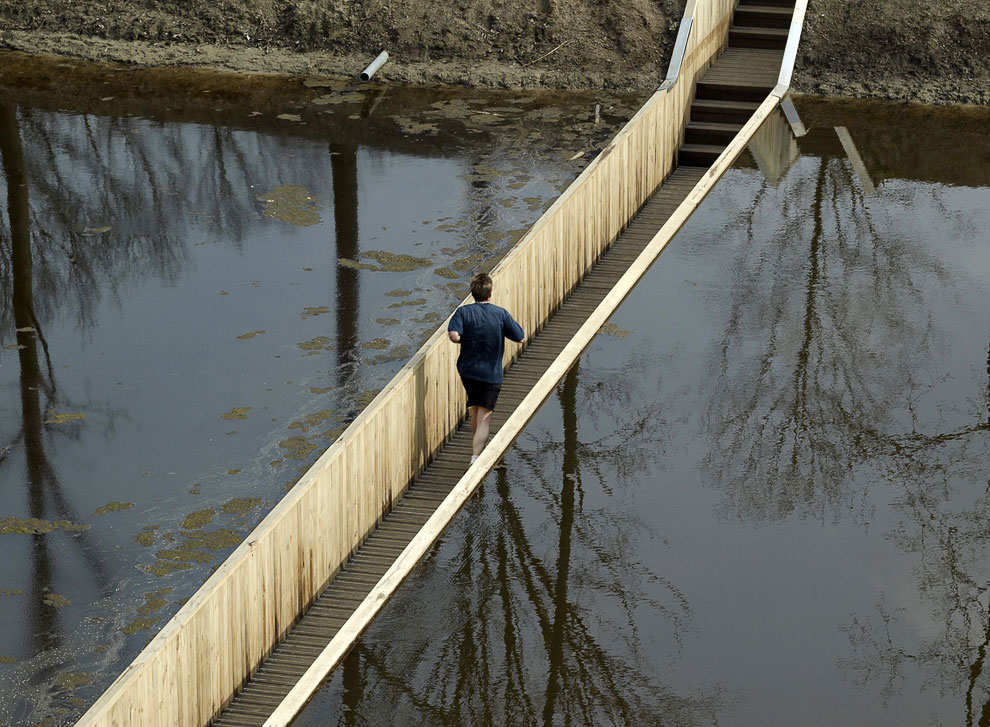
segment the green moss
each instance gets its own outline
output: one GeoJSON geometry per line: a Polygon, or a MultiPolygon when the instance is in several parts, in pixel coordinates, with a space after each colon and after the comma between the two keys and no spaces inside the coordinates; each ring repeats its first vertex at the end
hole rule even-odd
{"type": "Polygon", "coordinates": [[[377,395],[380,390],[374,389],[369,389],[371,390],[366,390],[359,395],[357,399],[358,404],[363,407],[368,405],[377,395]]]}
{"type": "Polygon", "coordinates": [[[14,596],[25,595],[25,591],[21,590],[13,589],[0,589],[0,594],[7,596],[14,596]]]}
{"type": "Polygon", "coordinates": [[[309,387],[309,393],[317,395],[322,395],[328,393],[333,390],[333,387],[309,387]]]}
{"type": "Polygon", "coordinates": [[[239,545],[243,539],[241,535],[234,530],[225,528],[205,533],[202,537],[196,539],[194,542],[207,550],[214,551],[224,550],[239,545]]]}
{"type": "Polygon", "coordinates": [[[135,542],[144,547],[149,547],[155,542],[155,534],[153,530],[146,530],[136,534],[133,538],[135,542]]]}
{"type": "Polygon", "coordinates": [[[13,657],[6,656],[0,655],[0,664],[13,664],[17,662],[17,658],[13,657]]]}
{"type": "Polygon", "coordinates": [[[440,225],[435,229],[442,231],[456,230],[467,225],[467,220],[461,220],[455,223],[449,223],[440,225]]]}
{"type": "Polygon", "coordinates": [[[377,318],[376,322],[382,325],[388,326],[392,326],[400,323],[400,319],[390,318],[377,318]]]}
{"type": "Polygon", "coordinates": [[[171,587],[150,593],[143,594],[146,602],[137,608],[138,614],[142,616],[149,616],[164,607],[169,602],[163,597],[172,591],[171,587]]]}
{"type": "Polygon", "coordinates": [[[25,519],[13,517],[0,520],[0,534],[30,534],[34,535],[45,534],[58,530],[69,532],[81,532],[89,529],[89,525],[76,524],[65,520],[52,521],[36,518],[25,519]]]}
{"type": "Polygon", "coordinates": [[[181,527],[186,530],[190,530],[204,526],[212,522],[216,515],[216,511],[212,508],[206,508],[189,514],[183,521],[181,527]]]}
{"type": "Polygon", "coordinates": [[[94,517],[99,516],[113,512],[119,512],[128,510],[134,507],[134,503],[126,503],[113,501],[99,508],[94,512],[94,517]]]}
{"type": "Polygon", "coordinates": [[[378,271],[407,272],[424,268],[429,266],[432,262],[427,258],[421,258],[403,254],[398,254],[387,251],[370,251],[362,253],[361,257],[374,260],[381,266],[378,271]]]}
{"type": "Polygon", "coordinates": [[[70,691],[79,687],[91,685],[93,681],[92,675],[86,673],[70,673],[66,672],[58,675],[55,680],[56,687],[70,691]]]}
{"type": "Polygon", "coordinates": [[[329,308],[326,306],[322,306],[318,307],[305,307],[300,317],[305,319],[329,313],[329,308]]]}
{"type": "Polygon", "coordinates": [[[242,340],[247,340],[266,333],[266,330],[257,330],[237,336],[237,339],[242,340]]]}
{"type": "Polygon", "coordinates": [[[412,291],[401,289],[396,289],[386,293],[385,295],[391,297],[406,297],[412,294],[412,291]]]}
{"type": "Polygon", "coordinates": [[[227,471],[228,476],[229,475],[234,475],[238,474],[243,471],[242,470],[241,468],[232,468],[227,471]]]}
{"type": "Polygon", "coordinates": [[[623,339],[630,335],[633,331],[620,329],[617,325],[611,322],[607,322],[601,326],[598,332],[600,334],[607,335],[619,339],[623,339]]]}
{"type": "Polygon", "coordinates": [[[264,195],[259,195],[257,199],[265,203],[265,215],[272,219],[282,221],[297,226],[308,226],[318,224],[320,220],[320,202],[303,187],[295,186],[275,186],[272,191],[264,195]]]}
{"type": "Polygon", "coordinates": [[[325,336],[319,336],[309,340],[298,343],[297,347],[305,351],[314,353],[324,350],[334,350],[335,347],[332,345],[329,338],[325,336]]]}
{"type": "Polygon", "coordinates": [[[411,350],[408,346],[402,345],[395,347],[386,354],[375,356],[374,363],[379,364],[408,359],[411,355],[411,350]]]}
{"type": "Polygon", "coordinates": [[[431,323],[439,321],[445,318],[442,314],[435,312],[430,312],[420,317],[411,319],[415,322],[420,323],[431,323]]]}
{"type": "Polygon", "coordinates": [[[366,263],[362,263],[346,258],[338,258],[338,264],[343,267],[360,270],[379,270],[376,266],[366,263]]]}
{"type": "Polygon", "coordinates": [[[278,445],[287,450],[285,457],[291,459],[305,460],[310,454],[319,448],[310,442],[306,437],[300,436],[295,436],[282,441],[278,445]]]}
{"type": "Polygon", "coordinates": [[[161,618],[144,617],[136,619],[122,629],[123,633],[130,635],[152,628],[161,618]]]}
{"type": "Polygon", "coordinates": [[[53,410],[49,410],[46,415],[45,424],[54,424],[58,425],[85,420],[85,414],[79,413],[57,413],[53,410]]]}
{"type": "Polygon", "coordinates": [[[231,410],[230,411],[220,415],[220,418],[230,421],[237,420],[244,420],[248,418],[247,413],[255,407],[250,406],[245,407],[236,407],[231,410]]]}
{"type": "Polygon", "coordinates": [[[388,306],[390,308],[399,308],[409,306],[417,306],[424,305],[427,303],[426,299],[419,299],[409,300],[396,303],[393,303],[388,306]]]}
{"type": "Polygon", "coordinates": [[[221,506],[221,511],[227,514],[232,514],[240,516],[245,514],[260,505],[262,501],[260,498],[248,497],[242,497],[240,498],[234,498],[228,501],[221,506]]]}
{"type": "Polygon", "coordinates": [[[145,568],[147,572],[157,577],[164,577],[179,570],[190,570],[192,566],[183,562],[160,559],[153,564],[145,568]]]}
{"type": "Polygon", "coordinates": [[[44,604],[55,608],[61,608],[71,606],[71,601],[67,598],[59,594],[49,593],[44,596],[43,601],[44,604]]]}
{"type": "Polygon", "coordinates": [[[461,277],[461,275],[450,267],[438,267],[434,269],[434,273],[441,277],[449,279],[457,279],[461,277]]]}
{"type": "Polygon", "coordinates": [[[360,344],[362,348],[377,350],[386,350],[391,344],[390,340],[383,338],[376,338],[369,341],[363,342],[360,344]]]}
{"type": "Polygon", "coordinates": [[[294,421],[288,425],[289,429],[299,430],[306,433],[310,429],[335,416],[334,410],[327,409],[309,414],[301,420],[294,421]]]}
{"type": "Polygon", "coordinates": [[[186,543],[180,547],[158,551],[156,554],[159,560],[180,562],[185,563],[208,563],[213,560],[213,556],[209,553],[195,546],[190,543],[186,543]]]}

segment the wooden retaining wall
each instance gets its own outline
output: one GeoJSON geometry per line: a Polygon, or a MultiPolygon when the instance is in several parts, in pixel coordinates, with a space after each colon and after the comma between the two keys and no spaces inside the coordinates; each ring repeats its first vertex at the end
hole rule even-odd
{"type": "MultiPolygon", "coordinates": [[[[77,723],[79,727],[139,726],[144,727],[192,727],[209,723],[390,508],[463,418],[466,399],[455,369],[456,348],[446,339],[446,321],[234,552],[179,611],[77,723]]],[[[684,16],[692,22],[679,75],[654,95],[491,273],[496,284],[493,300],[509,309],[530,335],[544,322],[671,171],[682,138],[695,81],[725,46],[735,0],[689,0],[684,16]]],[[[506,352],[507,365],[515,351],[506,352]]]]}

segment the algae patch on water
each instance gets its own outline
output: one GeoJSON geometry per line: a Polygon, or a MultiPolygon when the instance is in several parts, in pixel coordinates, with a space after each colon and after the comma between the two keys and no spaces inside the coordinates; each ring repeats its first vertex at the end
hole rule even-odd
{"type": "Polygon", "coordinates": [[[311,428],[315,427],[327,420],[335,416],[334,410],[326,409],[306,415],[303,419],[294,421],[288,425],[288,429],[298,430],[306,433],[311,428]]]}
{"type": "Polygon", "coordinates": [[[312,452],[319,448],[310,442],[306,437],[300,436],[294,436],[280,442],[279,446],[287,450],[285,457],[291,459],[305,460],[312,452]]]}
{"type": "Polygon", "coordinates": [[[164,597],[172,592],[172,588],[163,588],[156,591],[144,594],[145,603],[137,608],[138,614],[142,616],[149,616],[164,607],[169,602],[164,597]]]}
{"type": "Polygon", "coordinates": [[[122,629],[123,633],[128,635],[132,635],[141,631],[147,630],[154,626],[161,618],[149,617],[143,617],[136,619],[122,629]]]}
{"type": "Polygon", "coordinates": [[[58,675],[55,680],[55,686],[62,689],[71,691],[79,687],[87,686],[93,683],[93,679],[91,675],[87,673],[70,673],[66,672],[58,675]]]}
{"type": "Polygon", "coordinates": [[[309,393],[317,395],[322,395],[328,393],[333,390],[333,387],[309,387],[309,393]]]}
{"type": "Polygon", "coordinates": [[[301,315],[302,319],[307,319],[313,317],[329,313],[329,308],[326,306],[320,306],[318,307],[306,307],[301,315]]]}
{"type": "Polygon", "coordinates": [[[623,339],[632,334],[631,330],[620,329],[617,325],[611,322],[607,322],[601,326],[598,332],[599,334],[606,335],[619,339],[623,339]]]}
{"type": "Polygon", "coordinates": [[[231,410],[230,411],[220,415],[220,418],[231,421],[236,420],[244,420],[248,418],[247,413],[255,407],[250,406],[245,407],[236,407],[231,410]]]}
{"type": "Polygon", "coordinates": [[[108,503],[105,505],[98,508],[93,515],[94,517],[99,516],[113,512],[120,512],[128,510],[134,507],[134,503],[127,503],[114,501],[108,503]]]}
{"type": "Polygon", "coordinates": [[[181,527],[186,530],[194,530],[212,522],[216,515],[216,511],[212,508],[207,508],[189,514],[183,521],[181,527]]]}
{"type": "Polygon", "coordinates": [[[25,519],[13,517],[0,520],[0,534],[29,534],[33,535],[46,534],[58,530],[66,532],[82,532],[89,529],[89,525],[77,524],[64,520],[51,521],[38,518],[31,518],[25,519]]]}
{"type": "Polygon", "coordinates": [[[318,336],[306,341],[297,343],[297,347],[308,352],[307,356],[324,350],[329,351],[336,349],[327,336],[318,336]]]}
{"type": "Polygon", "coordinates": [[[49,593],[44,596],[43,601],[44,604],[55,608],[63,608],[71,605],[71,601],[67,598],[59,594],[49,593]]]}
{"type": "Polygon", "coordinates": [[[237,336],[237,339],[242,340],[247,340],[266,333],[266,330],[257,330],[237,336]]]}
{"type": "Polygon", "coordinates": [[[265,216],[297,226],[308,226],[318,224],[321,220],[319,213],[321,208],[319,200],[311,195],[305,187],[293,186],[277,186],[270,192],[256,198],[265,203],[265,216]]]}
{"type": "Polygon", "coordinates": [[[461,277],[456,271],[449,267],[443,266],[445,267],[439,267],[434,270],[434,273],[441,277],[448,279],[457,279],[461,277]]]}
{"type": "Polygon", "coordinates": [[[410,306],[418,306],[427,304],[427,299],[420,298],[389,304],[388,308],[398,308],[410,306]]]}
{"type": "Polygon", "coordinates": [[[383,338],[376,338],[369,341],[363,342],[359,345],[363,348],[375,350],[386,350],[391,344],[390,340],[383,338]]]}
{"type": "Polygon", "coordinates": [[[142,546],[147,547],[153,544],[155,539],[155,531],[161,528],[160,526],[155,525],[151,526],[146,526],[143,528],[141,533],[136,534],[133,538],[135,542],[142,546]]]}
{"type": "Polygon", "coordinates": [[[362,258],[371,259],[378,263],[380,267],[371,267],[370,269],[378,271],[401,272],[409,272],[431,266],[431,260],[406,254],[397,254],[389,251],[373,250],[361,254],[362,258]]]}
{"type": "Polygon", "coordinates": [[[48,410],[44,424],[54,424],[58,425],[65,424],[77,421],[81,421],[85,419],[85,414],[79,413],[58,413],[53,410],[48,410]]]}
{"type": "Polygon", "coordinates": [[[232,514],[242,516],[246,514],[261,504],[262,500],[260,498],[248,497],[242,497],[240,498],[234,498],[228,501],[221,506],[221,511],[227,514],[232,514]]]}

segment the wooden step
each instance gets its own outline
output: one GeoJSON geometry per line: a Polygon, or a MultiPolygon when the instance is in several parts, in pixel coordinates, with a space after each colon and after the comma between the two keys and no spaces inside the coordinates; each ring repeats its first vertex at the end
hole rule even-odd
{"type": "Polygon", "coordinates": [[[742,123],[724,123],[691,121],[686,125],[685,138],[685,144],[717,144],[728,145],[742,127],[742,123]]]}
{"type": "Polygon", "coordinates": [[[739,101],[762,101],[774,87],[774,83],[768,84],[764,81],[742,80],[712,80],[704,78],[696,84],[696,99],[719,99],[739,101]]]}
{"type": "Polygon", "coordinates": [[[781,28],[766,28],[734,27],[729,30],[729,47],[784,49],[789,30],[781,28]]]}
{"type": "Polygon", "coordinates": [[[685,143],[680,148],[678,154],[678,164],[688,166],[697,166],[710,167],[724,150],[725,145],[701,144],[691,144],[685,143]]]}
{"type": "Polygon", "coordinates": [[[690,120],[700,122],[733,123],[743,124],[749,119],[759,106],[759,102],[749,101],[739,101],[696,99],[691,106],[690,120]]]}
{"type": "Polygon", "coordinates": [[[789,28],[793,14],[793,8],[768,5],[740,5],[736,8],[732,26],[737,27],[789,28]]]}

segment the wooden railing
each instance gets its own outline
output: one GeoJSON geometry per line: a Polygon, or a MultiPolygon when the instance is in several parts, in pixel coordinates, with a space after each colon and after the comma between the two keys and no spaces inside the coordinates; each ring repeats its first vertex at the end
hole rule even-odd
{"type": "MultiPolygon", "coordinates": [[[[465,397],[455,369],[456,348],[447,341],[444,323],[424,345],[104,693],[77,724],[83,727],[122,725],[193,727],[211,722],[367,536],[452,433],[465,414],[465,397]]],[[[725,46],[734,0],[689,0],[690,35],[685,39],[679,73],[657,92],[494,269],[495,302],[508,308],[530,334],[539,329],[672,170],[692,98],[695,81],[725,46]]],[[[506,365],[518,351],[508,350],[506,365]]]]}

